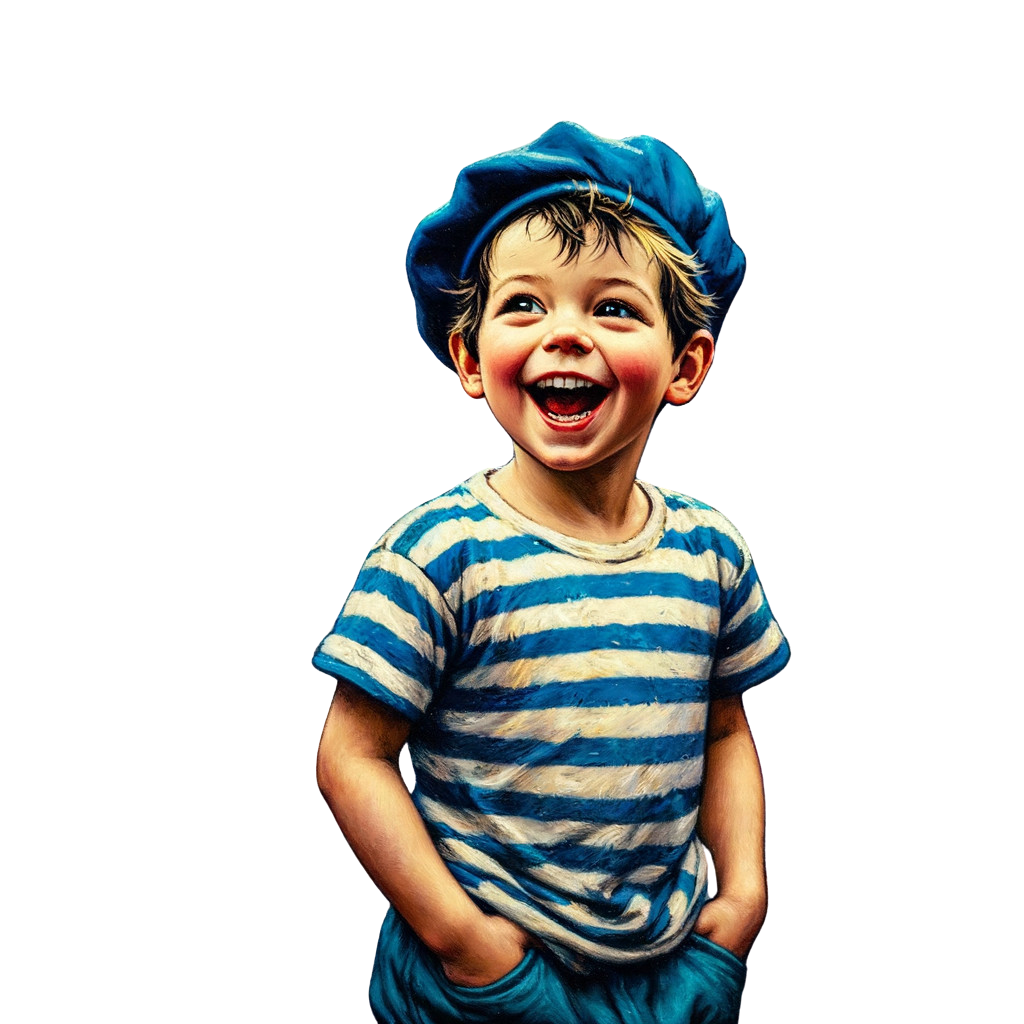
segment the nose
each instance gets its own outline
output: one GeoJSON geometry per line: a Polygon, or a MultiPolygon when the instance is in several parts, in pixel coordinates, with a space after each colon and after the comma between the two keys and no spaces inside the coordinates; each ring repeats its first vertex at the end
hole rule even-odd
{"type": "Polygon", "coordinates": [[[594,343],[587,334],[573,327],[563,326],[554,329],[544,338],[542,344],[545,351],[560,351],[567,353],[586,354],[593,349],[594,343]]]}

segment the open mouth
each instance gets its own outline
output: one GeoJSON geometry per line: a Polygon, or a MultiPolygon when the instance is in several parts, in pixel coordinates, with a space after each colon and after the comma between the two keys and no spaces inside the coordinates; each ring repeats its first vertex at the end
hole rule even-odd
{"type": "Polygon", "coordinates": [[[588,418],[602,403],[611,390],[583,377],[569,375],[546,377],[525,388],[533,400],[546,416],[555,422],[568,424],[577,423],[588,418]]]}

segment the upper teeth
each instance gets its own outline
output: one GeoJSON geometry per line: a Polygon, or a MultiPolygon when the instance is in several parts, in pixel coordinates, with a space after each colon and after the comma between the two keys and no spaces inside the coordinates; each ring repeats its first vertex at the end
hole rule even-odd
{"type": "Polygon", "coordinates": [[[585,388],[594,386],[594,382],[583,378],[570,376],[568,377],[559,377],[545,378],[538,381],[536,386],[542,389],[554,387],[568,389],[585,388]]]}

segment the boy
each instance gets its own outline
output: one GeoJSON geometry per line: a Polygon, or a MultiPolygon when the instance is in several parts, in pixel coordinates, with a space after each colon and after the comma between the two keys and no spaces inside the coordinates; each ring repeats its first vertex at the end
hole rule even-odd
{"type": "Polygon", "coordinates": [[[421,334],[473,398],[483,397],[513,442],[514,460],[419,507],[391,528],[372,551],[334,629],[319,647],[313,663],[339,680],[317,757],[320,787],[355,853],[392,905],[381,932],[371,987],[373,1014],[389,1024],[508,1020],[546,1024],[623,1021],[675,1024],[736,1020],[748,952],[766,914],[761,773],[739,694],[783,668],[789,650],[768,607],[744,542],[724,517],[700,502],[638,482],[635,470],[660,409],[692,400],[710,367],[721,322],[744,273],[743,254],[731,239],[719,196],[699,187],[679,155],[653,138],[608,141],[564,122],[527,146],[471,165],[460,174],[450,203],[420,223],[407,260],[421,334]],[[398,753],[408,740],[418,782],[411,797],[397,772],[398,753]],[[720,891],[707,900],[704,844],[714,857],[720,891]]]}

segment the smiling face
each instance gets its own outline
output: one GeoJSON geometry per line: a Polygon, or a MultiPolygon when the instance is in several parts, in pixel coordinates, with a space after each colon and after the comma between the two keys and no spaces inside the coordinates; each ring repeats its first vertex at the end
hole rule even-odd
{"type": "Polygon", "coordinates": [[[476,358],[457,333],[452,336],[451,351],[465,389],[472,397],[483,397],[516,446],[553,471],[586,470],[611,460],[634,475],[656,414],[664,401],[680,405],[693,397],[709,365],[713,341],[707,331],[697,331],[678,358],[673,358],[673,344],[659,295],[660,271],[630,236],[620,238],[621,249],[586,244],[575,259],[566,260],[557,240],[519,220],[501,232],[492,249],[490,287],[478,334],[476,358]],[[694,348],[703,348],[705,357],[694,366],[694,348]]]}

